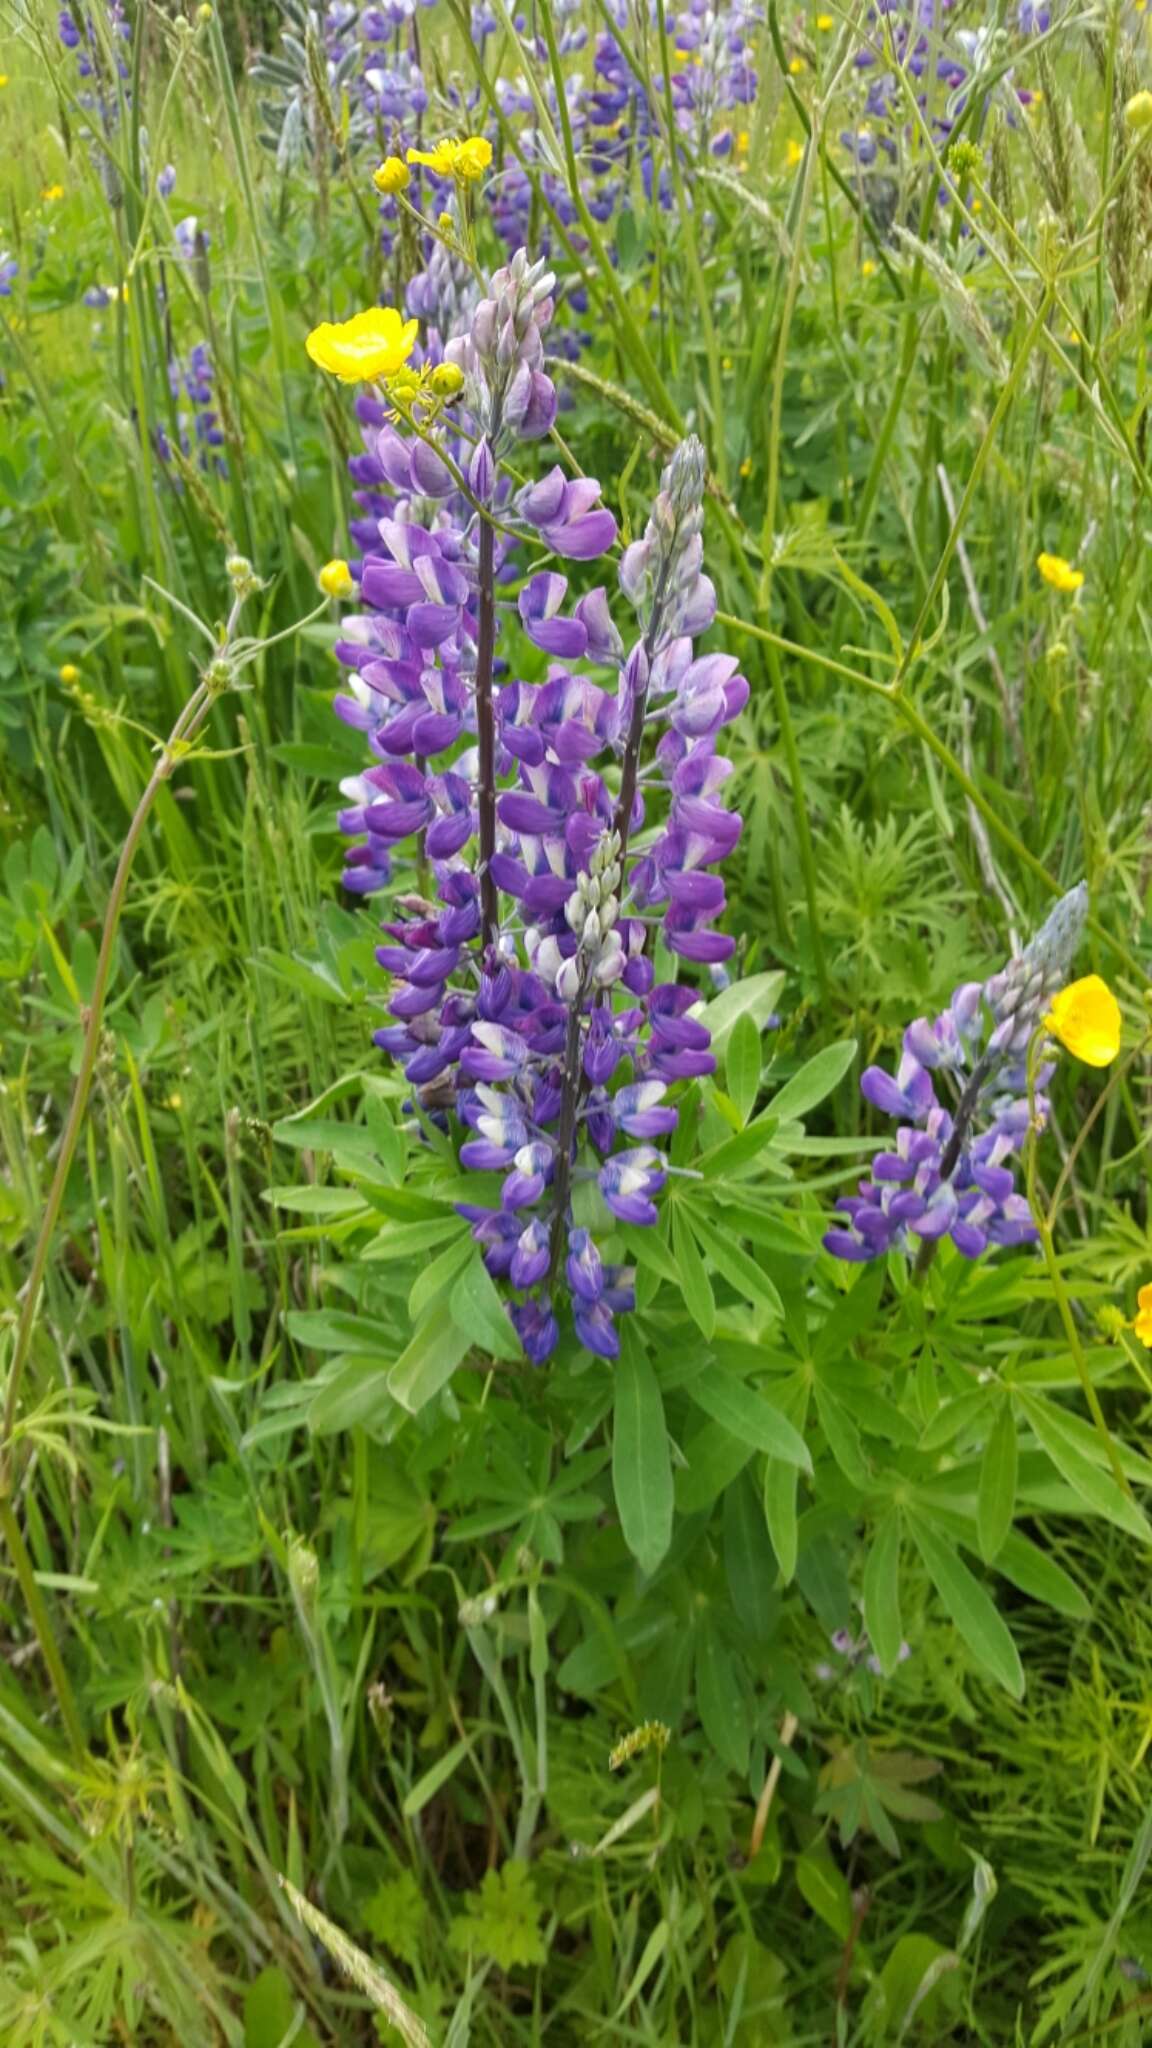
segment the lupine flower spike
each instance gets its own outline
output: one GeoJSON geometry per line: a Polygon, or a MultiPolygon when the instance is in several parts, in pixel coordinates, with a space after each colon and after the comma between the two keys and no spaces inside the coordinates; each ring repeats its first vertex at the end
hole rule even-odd
{"type": "Polygon", "coordinates": [[[356,838],[344,879],[359,894],[383,888],[418,833],[433,890],[397,893],[377,957],[391,978],[390,1015],[376,1042],[401,1064],[421,1113],[459,1119],[463,1167],[502,1176],[499,1201],[461,1205],[490,1273],[509,1288],[509,1314],[530,1359],[544,1361],[569,1318],[580,1343],[607,1358],[619,1352],[615,1317],[633,1305],[632,1272],[622,1265],[618,1225],[652,1226],[670,1167],[660,1144],[676,1126],[675,1083],[714,1070],[707,1029],[695,1019],[695,969],[726,960],[735,942],[713,928],[726,903],[716,866],[736,845],[742,822],[720,802],[730,764],[716,752],[718,734],[748,697],[732,656],[695,654],[693,639],[713,621],[716,597],[700,565],[704,450],[691,438],[672,457],[643,535],[622,556],[619,587],[639,622],[629,647],[601,584],[572,599],[567,574],[543,566],[508,600],[519,536],[569,562],[591,562],[611,548],[617,528],[594,479],[569,476],[559,467],[513,491],[504,463],[549,431],[557,408],[542,341],[552,316],[552,275],[518,251],[445,349],[463,385],[451,424],[362,398],[370,454],[353,462],[374,517],[352,523],[365,555],[352,569],[362,600],[336,649],[353,677],[336,710],[367,735],[372,764],[346,785],[342,827],[356,838]],[[549,658],[542,683],[516,681],[515,629],[549,658]],[[685,977],[658,983],[654,959],[657,929],[685,977]]]}
{"type": "MultiPolygon", "coordinates": [[[[894,1149],[875,1154],[871,1177],[836,1205],[846,1221],[825,1234],[825,1248],[844,1259],[864,1262],[917,1239],[922,1243],[948,1236],[962,1254],[973,1259],[990,1247],[1019,1245],[1037,1236],[1025,1198],[1016,1192],[1010,1161],[1030,1127],[1027,1059],[1033,1035],[1055,1010],[1087,916],[1087,889],[1083,883],[1063,897],[1026,949],[986,983],[966,983],[955,991],[950,1006],[934,1021],[917,1018],[904,1033],[903,1055],[895,1076],[874,1065],[862,1075],[861,1091],[874,1107],[900,1120],[894,1149]],[[939,1085],[950,1089],[951,1106],[940,1101],[939,1085]]],[[[1049,1108],[1043,1091],[1053,1067],[1044,1063],[1035,1075],[1034,1110],[1041,1127],[1049,1108]]]]}

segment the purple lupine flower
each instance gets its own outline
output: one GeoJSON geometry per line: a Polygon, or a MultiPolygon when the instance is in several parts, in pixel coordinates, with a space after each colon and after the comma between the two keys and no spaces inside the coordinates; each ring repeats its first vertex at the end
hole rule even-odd
{"type": "MultiPolygon", "coordinates": [[[[186,359],[171,358],[168,365],[169,383],[173,398],[178,401],[185,395],[191,403],[194,411],[177,410],[178,444],[183,455],[190,458],[196,451],[201,469],[223,476],[228,474],[226,462],[216,451],[225,446],[225,436],[211,402],[214,394],[214,372],[207,344],[202,342],[195,345],[186,359]]],[[[156,440],[161,460],[168,464],[172,459],[172,446],[164,429],[158,429],[156,440]]],[[[85,303],[105,305],[108,299],[87,294],[85,303]]]]}
{"type": "Polygon", "coordinates": [[[165,200],[170,198],[175,188],[177,177],[175,166],[170,163],[163,167],[157,175],[156,182],[156,189],[159,196],[165,200]]]}
{"type": "Polygon", "coordinates": [[[13,282],[19,271],[19,263],[17,259],[4,252],[0,252],[0,297],[8,297],[12,295],[13,282]]]}
{"type": "Polygon", "coordinates": [[[578,1341],[607,1359],[619,1351],[615,1319],[632,1305],[631,1275],[610,1256],[618,1224],[651,1225],[670,1167],[660,1145],[676,1126],[675,1084],[714,1070],[707,1029],[689,1014],[699,1000],[698,975],[733,946],[713,925],[724,909],[724,887],[709,870],[733,848],[741,823],[721,802],[729,765],[716,751],[718,731],[742,709],[746,689],[728,657],[697,659],[692,638],[711,624],[716,599],[700,563],[704,451],[690,439],[669,463],[644,534],[625,555],[620,584],[640,623],[631,647],[613,619],[604,583],[574,592],[566,572],[540,567],[505,601],[517,534],[578,565],[606,552],[617,531],[595,481],[554,468],[512,493],[504,463],[547,430],[556,409],[542,342],[553,312],[552,275],[518,251],[444,348],[465,378],[457,405],[412,416],[370,392],[357,400],[368,452],[357,458],[360,611],[345,621],[336,652],[352,678],[337,714],[367,735],[373,761],[343,788],[342,828],[358,837],[344,875],[354,893],[388,888],[392,905],[377,958],[392,981],[377,1044],[399,1063],[421,1108],[462,1125],[461,1167],[501,1176],[499,1206],[462,1205],[488,1271],[510,1292],[509,1313],[529,1358],[541,1363],[558,1343],[565,1298],[578,1341]],[[548,657],[543,682],[518,681],[513,637],[522,634],[548,657]],[[681,964],[675,981],[656,982],[656,928],[681,964]],[[415,851],[419,892],[399,882],[415,851]],[[640,854],[630,841],[646,825],[640,854]]]}
{"type": "MultiPolygon", "coordinates": [[[[825,1233],[824,1248],[849,1261],[866,1261],[907,1244],[909,1235],[927,1243],[947,1235],[964,1256],[975,1259],[991,1246],[1014,1246],[1035,1240],[1037,1233],[1025,1198],[1017,1193],[1010,1161],[1026,1137],[1030,1122],[1027,1067],[1028,1048],[1049,1000],[1065,980],[1087,916],[1087,890],[1083,882],[1062,898],[1028,946],[987,982],[962,984],[941,1016],[914,1020],[904,1034],[902,1055],[895,1077],[872,1065],[861,1076],[861,1093],[880,1112],[900,1119],[894,1148],[874,1155],[871,1176],[835,1205],[846,1221],[825,1233]],[[951,1088],[952,1108],[940,1102],[940,1084],[951,1088]]],[[[1042,1092],[1034,1093],[1034,1109],[1042,1127],[1049,1107],[1042,1092]]],[[[1042,1091],[1052,1069],[1042,1065],[1036,1076],[1037,1091],[1042,1091]]]]}

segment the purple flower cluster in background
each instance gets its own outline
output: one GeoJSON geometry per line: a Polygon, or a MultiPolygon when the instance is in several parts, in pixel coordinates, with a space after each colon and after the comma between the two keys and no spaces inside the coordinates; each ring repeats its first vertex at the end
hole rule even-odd
{"type": "MultiPolygon", "coordinates": [[[[1037,1236],[1025,1198],[1017,1193],[1010,1161],[1027,1134],[1030,1118],[1026,1066],[1029,1044],[1051,998],[1065,981],[1087,916],[1087,889],[1082,883],[1062,898],[1026,949],[987,982],[963,984],[937,1019],[917,1018],[905,1031],[902,1057],[895,1076],[873,1065],[861,1077],[862,1094],[880,1112],[900,1119],[893,1149],[875,1154],[869,1179],[835,1205],[847,1221],[825,1234],[824,1247],[841,1258],[863,1262],[907,1245],[910,1235],[924,1244],[948,1236],[963,1255],[974,1259],[990,1247],[1020,1245],[1037,1236]],[[952,1108],[944,1106],[937,1091],[942,1082],[951,1089],[952,1108]]],[[[1039,1068],[1033,1107],[1042,1126],[1048,1107],[1042,1091],[1052,1067],[1039,1068]]]]}
{"type": "Polygon", "coordinates": [[[120,42],[131,42],[132,29],[123,0],[102,0],[107,36],[103,37],[92,14],[64,6],[58,13],[58,35],[63,47],[76,53],[76,66],[79,78],[92,84],[77,96],[85,111],[96,114],[104,133],[111,133],[120,117],[118,95],[105,43],[112,49],[114,69],[122,82],[129,78],[129,64],[115,47],[120,42]]]}
{"type": "MultiPolygon", "coordinates": [[[[763,8],[740,0],[720,10],[704,0],[691,0],[691,4],[666,20],[672,59],[670,86],[677,133],[701,152],[726,157],[733,149],[734,137],[725,117],[733,110],[754,101],[758,83],[754,63],[755,39],[763,20],[763,8]]],[[[621,34],[603,31],[597,39],[594,56],[595,83],[586,98],[589,123],[601,132],[596,149],[611,165],[625,167],[638,160],[647,194],[652,198],[654,174],[651,139],[659,130],[664,87],[660,54],[630,41],[644,25],[625,5],[613,9],[621,34]]],[[[660,200],[668,206],[673,200],[667,171],[661,173],[660,200]]],[[[648,32],[658,31],[659,15],[654,3],[649,11],[648,32]]]]}
{"type": "MultiPolygon", "coordinates": [[[[958,27],[952,20],[956,0],[876,0],[864,20],[862,41],[853,60],[865,86],[857,127],[841,132],[840,140],[863,172],[873,169],[882,153],[892,165],[916,148],[917,134],[909,120],[906,99],[899,82],[899,73],[914,82],[917,102],[939,151],[945,151],[966,101],[970,81],[988,67],[995,35],[988,27],[958,27]]],[[[1026,38],[1048,26],[1048,9],[1032,0],[1022,0],[1016,12],[1020,34],[1026,38]]],[[[1017,106],[1029,106],[1034,96],[1027,88],[1015,88],[1009,74],[1000,84],[1010,116],[1017,106]]],[[[954,195],[946,180],[938,196],[947,205],[954,195]]]]}
{"type": "Polygon", "coordinates": [[[714,589],[702,570],[703,448],[691,438],[673,454],[644,532],[620,560],[619,588],[636,621],[629,644],[613,617],[608,588],[544,565],[525,575],[515,598],[501,596],[521,551],[534,548],[573,565],[598,561],[615,543],[616,523],[595,482],[557,467],[513,489],[503,463],[551,429],[557,398],[543,361],[555,280],[519,250],[443,352],[464,378],[452,412],[423,401],[407,416],[368,396],[359,403],[370,451],[352,463],[360,494],[360,613],[346,621],[338,652],[353,678],[336,710],[368,736],[373,764],[346,786],[342,828],[355,838],[344,879],[359,894],[385,886],[404,847],[413,886],[395,894],[378,958],[391,977],[388,1022],[375,1039],[403,1068],[420,1115],[456,1115],[465,1132],[460,1163],[491,1179],[464,1212],[490,1272],[510,1289],[510,1314],[529,1358],[541,1363],[556,1346],[565,1300],[581,1343],[606,1358],[618,1354],[617,1314],[632,1305],[632,1273],[620,1265],[617,1225],[651,1226],[670,1166],[659,1144],[676,1125],[675,1085],[715,1067],[692,980],[657,979],[657,945],[687,970],[725,961],[735,942],[715,929],[726,895],[715,869],[738,841],[742,821],[721,802],[730,765],[717,751],[718,734],[748,697],[734,658],[694,648],[715,614],[714,589]],[[543,681],[520,680],[517,635],[546,657],[543,681]]]}
{"type": "MultiPolygon", "coordinates": [[[[180,410],[177,415],[180,450],[185,457],[198,456],[201,468],[223,476],[227,474],[226,462],[216,451],[225,445],[225,437],[212,402],[214,394],[214,371],[207,343],[195,344],[186,359],[171,358],[168,365],[169,383],[173,398],[178,403],[185,396],[190,403],[193,411],[180,410]]],[[[172,445],[163,428],[158,428],[156,438],[160,459],[167,463],[172,461],[172,445]]]]}

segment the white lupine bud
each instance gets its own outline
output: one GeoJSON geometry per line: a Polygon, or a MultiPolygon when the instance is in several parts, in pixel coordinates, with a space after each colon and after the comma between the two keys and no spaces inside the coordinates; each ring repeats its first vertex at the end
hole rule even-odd
{"type": "Polygon", "coordinates": [[[576,889],[568,899],[565,906],[565,917],[572,931],[579,931],[583,925],[586,914],[585,903],[582,888],[578,885],[576,889]]]}
{"type": "Polygon", "coordinates": [[[584,949],[590,952],[595,950],[599,947],[601,938],[601,926],[598,914],[594,909],[589,911],[584,923],[581,935],[581,944],[584,949]]]}
{"type": "Polygon", "coordinates": [[[576,957],[562,962],[556,977],[556,994],[561,1001],[570,1004],[576,1001],[579,994],[581,977],[579,961],[576,957]]]}
{"type": "Polygon", "coordinates": [[[533,960],[535,971],[546,984],[554,987],[563,959],[558,942],[554,936],[549,935],[539,944],[534,952],[529,947],[529,957],[533,960]]]}

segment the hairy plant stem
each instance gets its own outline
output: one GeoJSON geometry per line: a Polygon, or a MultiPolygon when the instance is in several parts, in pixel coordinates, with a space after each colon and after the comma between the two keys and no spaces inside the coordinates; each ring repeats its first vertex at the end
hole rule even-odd
{"type": "MultiPolygon", "coordinates": [[[[634,692],[621,775],[621,785],[614,821],[614,828],[620,839],[619,860],[623,879],[632,810],[634,804],[648,698],[648,676],[646,672],[643,688],[634,692]]],[[[677,521],[677,530],[662,557],[653,594],[650,613],[642,644],[646,665],[650,669],[662,625],[669,579],[680,530],[677,521]]]]}
{"type": "Polygon", "coordinates": [[[494,550],[495,534],[492,522],[485,512],[481,515],[478,550],[478,626],[475,692],[478,738],[479,772],[478,794],[482,954],[495,943],[499,929],[498,893],[491,867],[496,848],[495,726],[492,691],[495,636],[494,550]]]}
{"type": "Polygon", "coordinates": [[[582,1080],[580,1019],[585,984],[582,978],[569,1014],[565,1040],[563,1081],[558,1131],[551,1231],[549,1281],[554,1285],[559,1272],[564,1250],[564,1228],[571,1186],[572,1157],[582,1080]]]}

